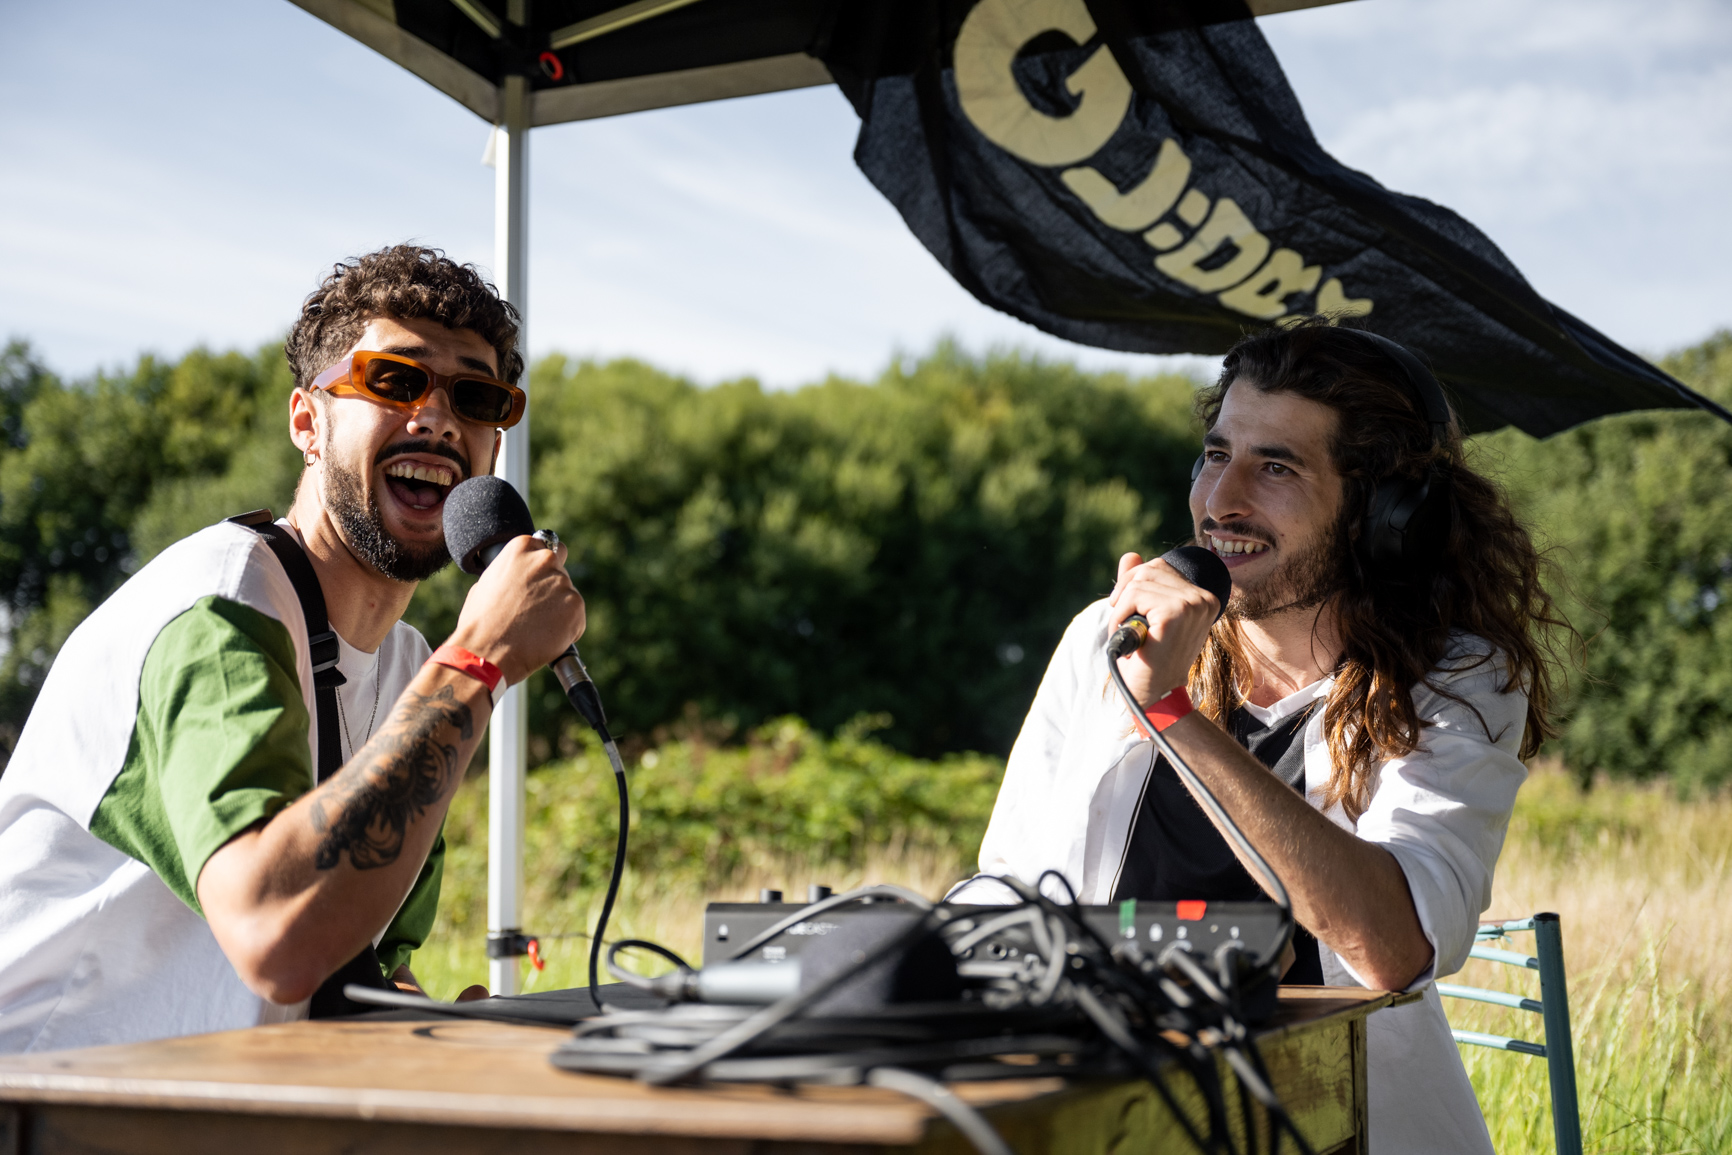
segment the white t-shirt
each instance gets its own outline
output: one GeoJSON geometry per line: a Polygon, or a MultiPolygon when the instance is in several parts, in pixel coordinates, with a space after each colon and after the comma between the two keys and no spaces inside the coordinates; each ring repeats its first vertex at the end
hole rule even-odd
{"type": "MultiPolygon", "coordinates": [[[[1422,1001],[1373,1013],[1367,1022],[1371,1150],[1406,1155],[1491,1153],[1489,1136],[1433,982],[1460,969],[1472,948],[1479,917],[1490,903],[1493,873],[1525,768],[1517,755],[1527,712],[1523,692],[1500,693],[1504,669],[1496,661],[1470,665],[1488,647],[1476,638],[1462,636],[1433,679],[1470,704],[1466,707],[1422,686],[1414,691],[1415,708],[1426,725],[1414,753],[1381,765],[1370,805],[1355,825],[1337,806],[1325,815],[1343,828],[1388,850],[1403,869],[1423,931],[1434,948],[1434,965],[1408,988],[1425,992],[1422,1001]]],[[[980,854],[980,870],[1033,882],[1049,869],[1065,874],[1086,904],[1109,901],[1147,772],[1118,769],[1121,760],[1141,739],[1110,683],[1104,654],[1109,606],[1101,600],[1074,618],[1051,661],[1012,753],[980,854]]],[[[1303,731],[1306,794],[1317,807],[1332,772],[1321,710],[1316,710],[1303,731]]],[[[1266,726],[1290,717],[1330,692],[1327,678],[1268,707],[1246,707],[1266,726]]],[[[1334,952],[1318,944],[1325,981],[1335,985],[1366,985],[1334,952]]],[[[977,886],[952,896],[962,902],[1002,902],[1002,886],[977,886]]]]}
{"type": "MultiPolygon", "coordinates": [[[[168,548],[111,596],[75,630],[57,657],[0,783],[0,1052],[41,1051],[224,1030],[306,1017],[306,1003],[280,1007],[254,994],[241,982],[189,897],[199,865],[230,831],[204,823],[205,839],[172,886],[142,861],[91,832],[126,766],[140,765],[133,735],[152,688],[140,684],[152,646],[174,622],[178,630],[195,616],[265,624],[262,633],[275,636],[276,684],[297,701],[277,702],[285,717],[306,718],[284,741],[272,789],[254,789],[277,807],[312,789],[317,735],[305,625],[293,588],[268,545],[252,530],[223,523],[168,548]]],[[[374,655],[342,643],[339,667],[348,681],[338,691],[355,745],[379,727],[430,651],[418,632],[399,621],[374,655]]],[[[204,716],[199,738],[221,739],[220,724],[204,716]]],[[[173,727],[186,713],[167,708],[152,723],[173,727]]],[[[244,828],[253,816],[230,808],[229,821],[244,828]]]]}

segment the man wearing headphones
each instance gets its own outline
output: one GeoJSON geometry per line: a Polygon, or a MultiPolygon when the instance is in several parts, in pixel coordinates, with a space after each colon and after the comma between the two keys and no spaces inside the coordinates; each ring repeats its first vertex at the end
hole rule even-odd
{"type": "Polygon", "coordinates": [[[1148,618],[1148,640],[1119,664],[1139,703],[1285,883],[1301,930],[1285,981],[1424,991],[1423,1001],[1373,1015],[1368,1023],[1370,1125],[1376,1151],[1490,1153],[1489,1137],[1432,984],[1466,962],[1527,758],[1549,734],[1551,636],[1562,624],[1539,580],[1541,558],[1499,487],[1465,465],[1461,434],[1437,381],[1408,350],[1370,334],[1314,323],[1247,336],[1228,353],[1218,383],[1198,398],[1206,436],[1190,496],[1195,538],[1230,567],[1233,594],[1217,622],[1217,599],[1160,562],[1125,554],[1112,595],[1079,613],[1056,650],[1014,749],[980,856],[982,871],[1036,881],[1049,869],[1065,875],[1083,902],[1263,899],[1262,889],[1168,765],[1138,733],[1110,682],[1104,650],[1109,635],[1134,612],[1148,618]]]}

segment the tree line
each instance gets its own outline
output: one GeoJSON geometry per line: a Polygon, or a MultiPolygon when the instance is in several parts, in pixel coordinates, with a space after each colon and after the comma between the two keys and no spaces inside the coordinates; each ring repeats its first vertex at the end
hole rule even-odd
{"type": "MultiPolygon", "coordinates": [[[[1094,373],[1012,352],[976,357],[943,343],[922,358],[896,360],[872,383],[832,379],[791,391],[767,391],[750,379],[703,388],[632,359],[599,363],[549,355],[531,370],[532,511],[571,545],[571,568],[591,610],[583,651],[622,731],[645,743],[685,725],[743,734],[770,719],[796,714],[826,733],[865,713],[889,719],[879,738],[912,755],[1007,751],[1051,651],[1071,615],[1110,587],[1119,552],[1161,550],[1189,535],[1185,496],[1198,443],[1189,378],[1094,373]]],[[[1721,497],[1732,458],[1732,430],[1701,413],[1644,413],[1604,419],[1541,443],[1510,430],[1475,439],[1475,460],[1504,480],[1559,562],[1558,593],[1588,641],[1586,666],[1572,678],[1558,752],[1579,775],[1669,776],[1686,788],[1719,786],[1732,769],[1732,507],[1721,497]]],[[[63,383],[16,340],[0,354],[0,575],[5,653],[0,662],[0,747],[9,749],[60,643],[89,610],[164,546],[225,516],[262,506],[286,510],[301,464],[285,433],[290,378],[277,344],[248,353],[195,351],[173,363],[146,356],[127,370],[63,383]]],[[[1732,402],[1732,332],[1667,358],[1666,369],[1721,402],[1732,402]]],[[[418,590],[408,616],[435,644],[451,629],[470,579],[450,569],[418,590]]],[[[538,760],[569,751],[576,737],[554,685],[531,683],[532,746],[538,760]]]]}

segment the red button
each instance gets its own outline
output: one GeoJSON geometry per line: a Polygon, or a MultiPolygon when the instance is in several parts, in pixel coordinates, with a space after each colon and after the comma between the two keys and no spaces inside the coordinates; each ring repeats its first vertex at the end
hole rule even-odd
{"type": "Polygon", "coordinates": [[[1182,900],[1176,903],[1177,918],[1186,921],[1198,921],[1204,918],[1206,910],[1206,900],[1182,900]]]}

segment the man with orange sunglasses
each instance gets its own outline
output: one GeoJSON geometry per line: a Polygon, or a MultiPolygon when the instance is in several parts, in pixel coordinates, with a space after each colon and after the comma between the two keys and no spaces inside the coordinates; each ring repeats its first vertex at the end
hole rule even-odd
{"type": "Polygon", "coordinates": [[[275,546],[248,525],[222,522],[160,553],[84,622],[60,651],[0,784],[0,1052],[50,1049],[220,1030],[304,1017],[320,984],[357,963],[413,986],[406,960],[430,931],[440,888],[443,815],[486,726],[496,690],[554,659],[584,628],[584,603],[563,568],[565,554],[525,537],[510,543],[468,594],[455,634],[436,652],[401,617],[418,583],[446,564],[442,504],[455,483],[493,469],[504,430],[523,416],[516,315],[473,270],[428,249],[400,245],[338,265],[306,302],[284,348],[297,384],[289,403],[289,434],[306,465],[275,546]],[[320,759],[315,654],[303,611],[305,553],[335,639],[338,757],[320,759]]]}

